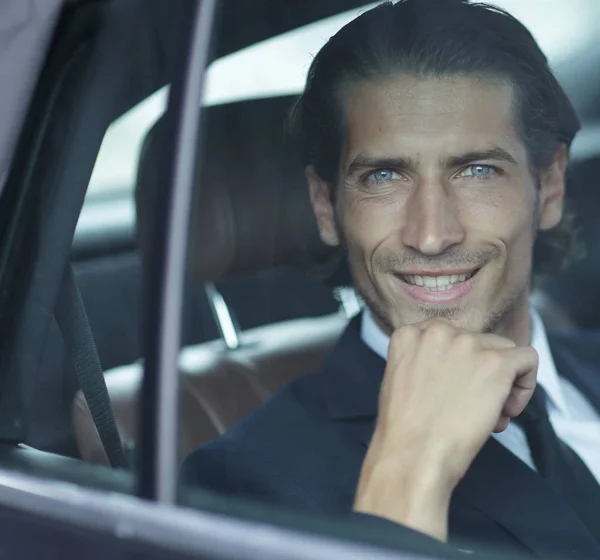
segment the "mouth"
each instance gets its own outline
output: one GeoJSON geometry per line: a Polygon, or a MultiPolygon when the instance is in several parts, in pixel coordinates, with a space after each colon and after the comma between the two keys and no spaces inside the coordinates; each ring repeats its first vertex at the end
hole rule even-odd
{"type": "Polygon", "coordinates": [[[402,286],[405,292],[415,300],[425,303],[453,303],[459,300],[469,293],[475,281],[477,275],[481,268],[468,271],[449,271],[444,273],[398,274],[397,278],[402,282],[402,286]]]}

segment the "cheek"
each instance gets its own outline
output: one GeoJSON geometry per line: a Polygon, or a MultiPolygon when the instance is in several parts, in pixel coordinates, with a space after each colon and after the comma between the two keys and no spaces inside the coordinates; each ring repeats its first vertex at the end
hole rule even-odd
{"type": "Polygon", "coordinates": [[[534,229],[536,197],[533,185],[503,185],[498,188],[490,188],[488,192],[466,191],[459,194],[460,198],[458,206],[461,210],[461,219],[468,232],[475,230],[488,233],[507,245],[524,235],[530,238],[534,229]]]}
{"type": "Polygon", "coordinates": [[[365,197],[355,197],[347,196],[338,214],[343,235],[350,259],[356,262],[356,260],[370,261],[377,249],[388,240],[397,236],[401,222],[401,205],[392,197],[373,197],[369,199],[365,197]]]}
{"type": "Polygon", "coordinates": [[[489,243],[497,246],[503,258],[498,261],[498,266],[502,269],[501,276],[505,279],[519,277],[525,277],[530,274],[532,251],[534,241],[536,220],[536,199],[534,187],[531,185],[531,193],[527,187],[519,186],[512,186],[506,190],[492,193],[486,197],[476,201],[474,196],[469,204],[465,204],[461,207],[468,210],[461,215],[471,246],[476,246],[482,243],[489,243]]]}

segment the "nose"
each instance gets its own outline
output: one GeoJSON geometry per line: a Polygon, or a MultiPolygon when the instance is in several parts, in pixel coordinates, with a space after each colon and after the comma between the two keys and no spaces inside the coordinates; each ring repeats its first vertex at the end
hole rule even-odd
{"type": "Polygon", "coordinates": [[[465,237],[465,232],[458,215],[456,202],[439,181],[428,181],[419,183],[412,193],[405,209],[405,223],[402,229],[402,240],[404,244],[426,255],[436,255],[442,253],[451,246],[461,243],[465,237]]]}

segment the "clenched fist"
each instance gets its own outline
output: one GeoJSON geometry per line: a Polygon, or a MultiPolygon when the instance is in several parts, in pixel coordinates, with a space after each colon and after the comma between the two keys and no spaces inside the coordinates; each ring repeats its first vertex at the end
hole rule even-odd
{"type": "Polygon", "coordinates": [[[447,536],[448,510],[452,492],[491,433],[504,430],[510,420],[522,412],[535,389],[538,360],[537,352],[532,347],[516,347],[512,341],[496,335],[476,333],[455,328],[448,321],[435,319],[397,329],[391,336],[386,369],[381,389],[377,424],[372,441],[364,461],[354,505],[355,510],[388,518],[444,540],[447,536]]]}

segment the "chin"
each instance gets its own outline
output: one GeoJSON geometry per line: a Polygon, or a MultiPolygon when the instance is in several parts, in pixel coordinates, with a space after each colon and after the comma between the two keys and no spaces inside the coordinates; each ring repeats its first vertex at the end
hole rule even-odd
{"type": "Polygon", "coordinates": [[[369,306],[378,318],[380,322],[394,327],[389,330],[393,330],[405,325],[420,323],[432,319],[446,319],[454,326],[458,328],[475,332],[490,332],[496,325],[495,320],[487,320],[495,315],[492,312],[483,314],[473,309],[466,308],[461,306],[424,306],[409,310],[405,307],[399,312],[384,316],[371,306],[369,306]]]}

